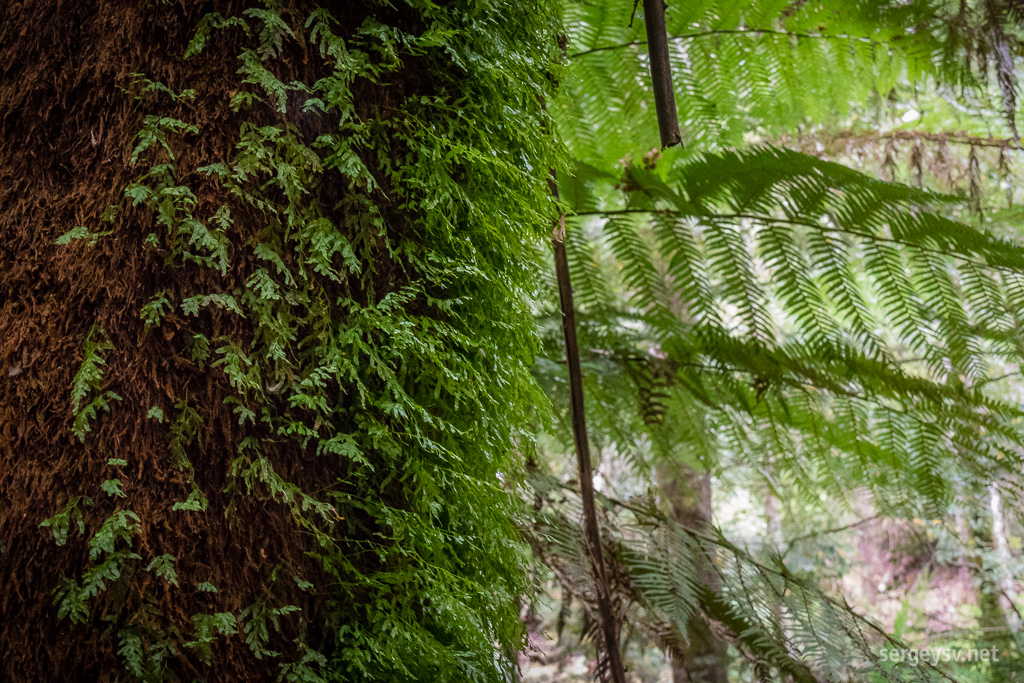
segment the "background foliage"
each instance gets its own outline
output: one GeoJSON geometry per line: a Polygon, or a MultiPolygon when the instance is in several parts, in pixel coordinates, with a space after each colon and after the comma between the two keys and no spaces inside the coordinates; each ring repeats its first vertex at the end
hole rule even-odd
{"type": "MultiPolygon", "coordinates": [[[[606,531],[619,564],[623,624],[649,626],[626,637],[636,664],[651,645],[672,654],[674,634],[708,620],[732,643],[737,681],[804,675],[791,669],[795,659],[821,680],[931,679],[929,667],[892,668],[877,656],[888,647],[820,611],[793,609],[789,597],[844,590],[841,567],[868,572],[843,555],[865,546],[819,538],[823,529],[892,519],[890,539],[928,519],[935,525],[906,556],[932,573],[966,566],[978,614],[957,643],[999,643],[1004,667],[960,667],[958,674],[1013,680],[1015,604],[1005,524],[1015,530],[1021,449],[1019,395],[1011,387],[1019,373],[1019,233],[1009,212],[990,203],[1015,199],[1016,3],[735,3],[710,1],[669,8],[667,18],[676,95],[685,142],[682,149],[658,150],[642,19],[631,22],[632,3],[567,3],[569,74],[556,115],[576,164],[559,179],[570,222],[568,242],[581,315],[581,346],[588,350],[588,410],[602,462],[599,489],[610,502],[606,531]],[[707,472],[722,493],[713,497],[715,520],[735,495],[755,526],[739,536],[708,529],[711,564],[736,560],[756,578],[759,563],[800,579],[784,590],[766,591],[720,571],[711,583],[667,545],[646,545],[638,564],[628,549],[637,521],[666,536],[679,521],[664,518],[673,503],[664,474],[672,472],[707,472]],[[730,613],[694,592],[694,585],[717,585],[730,613]],[[760,548],[754,558],[736,554],[723,538],[760,548]],[[760,651],[742,642],[752,632],[762,640],[760,651]],[[659,602],[636,586],[659,585],[659,602]],[[803,539],[801,558],[784,557],[798,542],[803,539]],[[992,513],[1002,496],[1013,503],[992,513]],[[751,628],[751,614],[767,619],[751,628]]],[[[566,415],[556,327],[551,325],[538,375],[561,415],[566,415]]],[[[563,629],[575,599],[589,600],[586,581],[557,569],[552,579],[563,629]]],[[[541,470],[573,485],[563,466],[569,425],[560,421],[541,470]]],[[[544,550],[568,563],[580,552],[558,541],[544,550]]],[[[912,590],[927,594],[929,578],[923,573],[904,594],[904,625],[912,590]]],[[[572,502],[544,495],[551,508],[574,520],[572,502]]],[[[856,606],[871,612],[888,588],[876,588],[856,606]]],[[[886,635],[906,636],[900,625],[886,635]]]]}
{"type": "MultiPolygon", "coordinates": [[[[0,305],[0,617],[0,675],[11,679],[504,681],[516,676],[516,657],[545,602],[560,601],[557,631],[576,630],[586,645],[597,630],[568,430],[562,341],[545,237],[558,209],[566,211],[605,537],[624,646],[635,671],[651,650],[673,656],[677,674],[697,639],[727,642],[735,680],[935,680],[943,670],[892,665],[881,653],[924,633],[907,589],[899,613],[876,624],[846,603],[844,576],[860,569],[831,538],[878,519],[889,563],[928,589],[930,573],[962,568],[971,611],[950,643],[999,646],[1005,664],[957,669],[966,679],[1011,680],[1017,657],[1021,420],[1019,384],[1024,268],[1015,201],[1018,3],[701,1],[671,7],[668,21],[684,148],[658,151],[642,25],[633,2],[387,2],[71,3],[7,3],[0,15],[0,250],[5,276],[0,305]],[[682,472],[703,476],[716,487],[704,519],[679,520],[670,480],[682,472]],[[722,502],[744,494],[762,526],[758,543],[730,528],[722,502]],[[548,196],[549,169],[556,168],[561,207],[548,196]]],[[[858,610],[884,597],[885,587],[859,596],[858,610]]]]}

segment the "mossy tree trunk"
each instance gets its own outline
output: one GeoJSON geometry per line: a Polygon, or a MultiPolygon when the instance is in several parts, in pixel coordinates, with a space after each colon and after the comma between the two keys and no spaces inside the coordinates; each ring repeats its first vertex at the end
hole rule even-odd
{"type": "Polygon", "coordinates": [[[0,580],[0,680],[507,680],[523,633],[516,612],[525,554],[512,521],[516,503],[501,486],[520,470],[515,443],[537,401],[530,374],[529,249],[551,219],[544,170],[552,163],[543,108],[558,22],[545,3],[498,0],[483,3],[217,2],[14,0],[0,6],[0,580]]]}

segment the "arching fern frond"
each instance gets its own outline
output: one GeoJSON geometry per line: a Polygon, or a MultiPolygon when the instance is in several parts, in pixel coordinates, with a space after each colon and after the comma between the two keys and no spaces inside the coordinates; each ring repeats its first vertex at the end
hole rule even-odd
{"type": "MultiPolygon", "coordinates": [[[[958,200],[904,186],[878,181],[839,165],[787,150],[762,148],[706,156],[660,173],[629,166],[626,170],[630,188],[617,207],[575,205],[578,215],[617,215],[608,230],[612,249],[634,281],[653,270],[651,265],[660,258],[668,263],[666,290],[685,295],[695,321],[708,321],[713,300],[735,307],[740,331],[768,341],[785,334],[799,340],[848,339],[879,358],[904,349],[929,356],[930,370],[936,377],[962,376],[961,381],[978,380],[984,373],[983,356],[1006,350],[998,341],[1015,331],[1014,313],[1024,305],[1010,278],[1024,273],[1024,247],[942,216],[942,207],[958,200]],[[646,221],[622,221],[621,214],[649,217],[646,221]],[[770,319],[766,311],[773,306],[782,309],[770,319]],[[656,238],[644,241],[645,230],[656,238]],[[886,334],[895,342],[882,342],[886,334]]],[[[632,288],[633,303],[642,310],[667,304],[655,298],[652,286],[632,288]]]]}
{"type": "MultiPolygon", "coordinates": [[[[945,676],[931,666],[895,668],[880,656],[882,648],[903,646],[873,623],[858,615],[844,602],[828,597],[816,587],[790,573],[780,561],[761,562],[733,544],[714,528],[701,533],[672,522],[643,500],[624,501],[603,497],[604,534],[617,581],[615,589],[621,611],[646,630],[668,653],[678,653],[690,619],[697,614],[712,624],[716,632],[729,639],[743,656],[801,683],[868,680],[902,682],[927,682],[945,680],[945,676]]],[[[593,589],[589,584],[582,536],[575,521],[580,505],[576,491],[537,471],[529,478],[535,511],[534,526],[524,530],[535,551],[591,610],[593,589]]]]}
{"type": "MultiPolygon", "coordinates": [[[[775,0],[735,3],[703,1],[671,4],[666,15],[677,103],[686,142],[706,150],[740,144],[751,131],[762,134],[789,130],[805,120],[824,121],[848,111],[852,102],[865,102],[907,78],[912,82],[932,73],[946,82],[960,82],[970,77],[956,60],[945,59],[948,24],[939,6],[929,2],[901,3],[879,0],[833,3],[788,3],[775,0]]],[[[633,0],[584,0],[566,5],[567,52],[572,64],[557,112],[560,131],[579,160],[613,160],[635,151],[635,145],[657,145],[643,25],[639,20],[630,24],[633,0]]]]}
{"type": "MultiPolygon", "coordinates": [[[[996,476],[1024,453],[1019,409],[985,396],[988,361],[1020,363],[1021,276],[1024,272],[1024,247],[946,218],[941,212],[956,199],[875,180],[844,167],[793,152],[764,148],[719,154],[656,170],[627,167],[617,184],[626,192],[592,193],[593,205],[571,196],[579,217],[611,216],[606,222],[590,220],[588,231],[620,268],[627,291],[616,312],[606,299],[601,319],[582,308],[585,334],[601,331],[589,344],[600,351],[603,373],[634,377],[640,418],[635,427],[657,444],[657,426],[699,412],[721,426],[720,451],[758,459],[769,449],[780,453],[779,464],[811,497],[824,486],[841,495],[845,481],[859,481],[876,491],[881,505],[917,514],[940,508],[951,495],[949,474],[958,471],[966,481],[996,476]],[[636,320],[633,333],[615,332],[628,319],[636,320]]],[[[584,168],[591,184],[611,183],[612,178],[584,168]]],[[[589,272],[576,270],[574,277],[585,290],[589,272]]]]}

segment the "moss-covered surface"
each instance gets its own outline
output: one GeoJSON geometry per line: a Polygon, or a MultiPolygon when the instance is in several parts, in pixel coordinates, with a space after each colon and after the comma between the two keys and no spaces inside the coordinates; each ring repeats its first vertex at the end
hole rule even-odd
{"type": "Polygon", "coordinates": [[[516,507],[503,486],[520,470],[514,443],[536,399],[530,373],[532,338],[523,289],[529,286],[528,250],[544,223],[550,145],[542,106],[558,23],[542,3],[506,0],[396,3],[92,2],[5,2],[0,24],[0,680],[501,680],[522,634],[517,614],[524,558],[512,521],[516,507]]]}

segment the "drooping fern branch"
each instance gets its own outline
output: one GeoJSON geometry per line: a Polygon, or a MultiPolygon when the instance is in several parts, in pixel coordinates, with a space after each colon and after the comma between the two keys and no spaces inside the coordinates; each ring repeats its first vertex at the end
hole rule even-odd
{"type": "MultiPolygon", "coordinates": [[[[903,646],[872,623],[856,614],[846,603],[827,596],[816,587],[792,574],[778,559],[763,563],[728,541],[719,531],[696,532],[669,520],[644,500],[624,501],[602,497],[608,553],[613,562],[618,609],[648,631],[649,636],[671,654],[680,652],[690,618],[697,615],[713,624],[715,631],[730,640],[741,654],[755,664],[800,682],[868,680],[887,681],[939,681],[947,677],[930,666],[895,668],[879,656],[882,648],[903,646]],[[697,558],[707,558],[701,565],[714,568],[714,582],[701,580],[697,558]]],[[[535,472],[530,478],[535,510],[535,526],[526,532],[534,549],[556,573],[559,581],[593,611],[593,587],[589,585],[585,565],[581,565],[583,537],[573,520],[581,510],[577,492],[550,476],[535,472]]]]}
{"type": "MultiPolygon", "coordinates": [[[[600,359],[642,378],[636,399],[647,404],[639,423],[661,422],[675,400],[674,417],[697,408],[741,429],[725,430],[732,440],[725,450],[738,453],[778,452],[810,492],[826,484],[858,477],[898,508],[938,508],[951,493],[945,468],[959,468],[967,478],[989,477],[1020,461],[1024,448],[1019,409],[987,395],[989,365],[1017,366],[1021,358],[1020,312],[1024,309],[1024,247],[944,217],[942,210],[953,198],[877,181],[849,169],[793,152],[763,148],[743,153],[722,153],[666,169],[627,168],[617,184],[626,191],[578,193],[578,182],[594,186],[614,180],[588,167],[565,186],[579,216],[599,216],[595,251],[572,258],[591,349],[600,350],[600,359]],[[610,282],[598,260],[614,262],[619,283],[610,282]],[[616,286],[628,293],[616,302],[616,286]],[[625,324],[643,332],[622,333],[625,324]]],[[[580,238],[568,242],[572,250],[582,247],[580,238]]]]}

